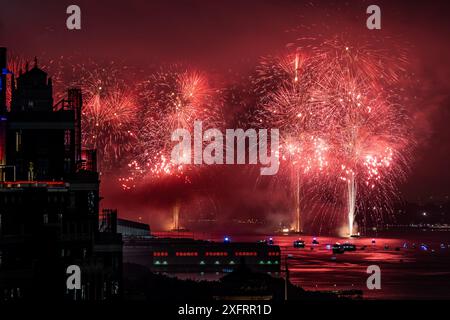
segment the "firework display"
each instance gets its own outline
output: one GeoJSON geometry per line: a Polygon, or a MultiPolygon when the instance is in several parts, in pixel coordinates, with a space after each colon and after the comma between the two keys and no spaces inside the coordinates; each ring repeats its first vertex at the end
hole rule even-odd
{"type": "MultiPolygon", "coordinates": [[[[355,217],[361,213],[361,221],[369,219],[376,224],[389,209],[399,181],[406,175],[413,138],[409,130],[409,119],[396,88],[405,70],[406,54],[402,51],[395,57],[365,45],[349,45],[337,38],[320,42],[301,39],[296,47],[285,55],[263,57],[249,78],[241,77],[240,84],[212,85],[208,74],[178,65],[163,67],[142,77],[125,77],[131,70],[113,63],[103,64],[92,63],[72,64],[69,56],[42,62],[55,73],[54,85],[57,97],[63,96],[58,87],[77,86],[82,88],[84,103],[82,112],[83,142],[85,148],[98,149],[101,172],[107,173],[113,169],[120,174],[119,183],[123,189],[129,190],[149,180],[156,182],[169,176],[188,183],[192,177],[186,173],[201,170],[199,166],[174,163],[171,159],[172,134],[175,129],[183,128],[193,132],[194,121],[202,121],[205,128],[223,128],[232,122],[246,128],[276,128],[280,130],[280,145],[277,153],[281,166],[280,177],[274,177],[274,181],[288,179],[289,195],[294,201],[293,230],[302,231],[304,216],[314,211],[313,221],[325,219],[320,206],[334,208],[333,220],[345,210],[348,234],[354,234],[355,217]],[[231,122],[229,111],[236,106],[231,122]],[[329,195],[324,205],[322,198],[325,193],[329,195]],[[77,74],[75,80],[67,74],[77,74]]],[[[10,60],[10,67],[16,75],[26,62],[21,56],[10,60]]]]}
{"type": "Polygon", "coordinates": [[[366,48],[362,49],[327,43],[322,54],[327,60],[328,71],[322,80],[320,88],[314,93],[314,102],[325,108],[331,124],[327,139],[333,158],[333,171],[346,185],[344,191],[347,201],[348,235],[354,234],[355,215],[358,213],[373,219],[381,220],[383,212],[389,212],[392,198],[395,193],[397,184],[404,176],[408,168],[410,151],[412,140],[408,115],[398,96],[393,92],[401,71],[403,62],[400,57],[398,61],[366,48]]]}
{"type": "MultiPolygon", "coordinates": [[[[137,135],[139,136],[133,158],[128,165],[130,176],[119,179],[126,190],[130,188],[129,181],[135,186],[137,179],[154,179],[166,176],[183,177],[187,182],[189,178],[184,175],[187,169],[193,170],[192,166],[181,165],[172,161],[171,156],[171,149],[173,142],[171,138],[173,131],[179,128],[187,129],[192,133],[194,121],[201,120],[209,127],[222,126],[221,119],[220,100],[217,96],[217,91],[211,88],[205,74],[180,67],[172,66],[166,70],[162,70],[152,75],[138,85],[140,109],[137,135]]],[[[182,155],[182,156],[190,159],[191,155],[182,155]]]]}
{"type": "Polygon", "coordinates": [[[322,194],[326,190],[336,195],[328,201],[336,207],[339,202],[339,194],[345,193],[348,235],[354,233],[355,217],[357,213],[380,220],[383,213],[388,212],[397,182],[403,178],[407,169],[412,138],[409,129],[409,121],[406,111],[391,88],[397,83],[403,70],[404,58],[393,59],[381,52],[364,47],[358,48],[349,47],[336,40],[329,40],[311,50],[299,50],[293,55],[263,60],[260,66],[256,83],[257,92],[261,95],[261,105],[256,111],[255,125],[279,127],[281,132],[280,159],[288,162],[287,174],[290,178],[291,192],[295,200],[296,223],[294,229],[300,232],[300,185],[312,180],[316,183],[315,190],[308,190],[309,197],[313,199],[315,191],[322,194]],[[339,180],[347,185],[343,188],[339,180]]]}
{"type": "Polygon", "coordinates": [[[321,173],[328,165],[326,154],[328,148],[323,136],[327,130],[326,111],[323,110],[324,105],[315,104],[313,95],[323,75],[320,69],[320,65],[316,59],[308,57],[298,50],[295,54],[274,58],[263,59],[257,69],[255,87],[259,97],[260,105],[255,114],[255,125],[266,127],[276,127],[280,129],[281,135],[281,143],[279,153],[280,160],[287,163],[285,173],[290,179],[291,193],[294,199],[295,215],[295,221],[293,229],[298,232],[302,230],[300,210],[300,193],[301,181],[321,173]]]}

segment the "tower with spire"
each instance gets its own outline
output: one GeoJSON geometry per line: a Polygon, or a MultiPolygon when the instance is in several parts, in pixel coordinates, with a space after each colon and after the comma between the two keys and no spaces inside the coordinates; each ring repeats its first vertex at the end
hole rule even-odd
{"type": "Polygon", "coordinates": [[[29,70],[27,62],[26,72],[20,75],[16,80],[13,74],[12,76],[11,93],[12,93],[11,112],[38,111],[49,112],[53,112],[53,100],[52,93],[53,89],[52,85],[52,81],[44,71],[38,67],[37,57],[35,57],[33,68],[29,70]]]}

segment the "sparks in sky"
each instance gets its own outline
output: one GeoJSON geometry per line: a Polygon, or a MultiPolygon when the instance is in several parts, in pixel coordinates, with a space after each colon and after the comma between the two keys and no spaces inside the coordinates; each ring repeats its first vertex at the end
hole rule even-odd
{"type": "MultiPolygon", "coordinates": [[[[194,121],[200,120],[208,127],[218,127],[222,126],[221,106],[218,91],[212,88],[208,82],[206,74],[177,66],[171,66],[152,75],[138,85],[140,108],[140,114],[139,129],[137,133],[139,137],[135,151],[135,158],[130,162],[131,176],[127,178],[122,178],[121,183],[131,178],[135,187],[137,180],[156,179],[166,176],[175,176],[187,178],[185,174],[188,169],[193,170],[187,166],[174,163],[171,159],[171,151],[173,144],[171,137],[173,131],[179,128],[193,130],[194,121]]],[[[184,155],[190,158],[191,155],[184,155]]],[[[130,187],[126,184],[125,188],[130,187]]]]}
{"type": "Polygon", "coordinates": [[[335,193],[345,193],[349,235],[353,233],[356,213],[374,216],[389,207],[397,182],[403,178],[407,172],[413,138],[409,130],[409,118],[395,91],[405,62],[402,54],[396,59],[387,54],[366,46],[359,47],[344,45],[335,38],[304,50],[299,46],[294,54],[265,58],[257,68],[256,89],[260,105],[254,113],[255,125],[279,127],[283,142],[280,148],[280,160],[286,160],[289,165],[286,172],[291,178],[291,192],[294,196],[296,216],[295,230],[300,231],[300,187],[303,182],[313,179],[322,188],[315,188],[321,192],[327,187],[335,193]],[[366,212],[368,202],[376,204],[377,212],[366,212]],[[342,189],[338,181],[344,181],[346,188],[342,189]]]}
{"type": "Polygon", "coordinates": [[[97,65],[91,66],[82,66],[78,69],[79,79],[72,85],[81,87],[83,95],[82,124],[83,147],[97,149],[100,166],[100,170],[104,172],[110,170],[114,167],[120,167],[121,163],[128,157],[136,142],[136,135],[137,99],[135,92],[120,76],[120,70],[111,64],[104,66],[97,65]]]}
{"type": "MultiPolygon", "coordinates": [[[[104,173],[114,166],[124,175],[119,180],[124,189],[130,189],[149,179],[156,181],[170,176],[189,182],[189,175],[193,170],[192,166],[175,164],[171,160],[172,134],[175,129],[182,128],[192,131],[195,121],[202,121],[205,128],[225,128],[224,113],[232,110],[240,128],[278,128],[281,134],[280,147],[277,153],[281,166],[281,176],[289,178],[290,192],[295,201],[295,230],[302,230],[300,199],[310,203],[324,194],[334,194],[326,199],[338,207],[340,198],[345,203],[348,233],[353,233],[357,216],[377,220],[389,207],[399,181],[407,174],[413,142],[408,114],[403,104],[398,86],[406,69],[406,55],[401,50],[398,55],[371,48],[370,43],[354,44],[335,38],[323,41],[298,39],[300,43],[286,54],[263,58],[247,81],[232,84],[225,88],[212,84],[210,75],[182,66],[166,67],[130,82],[123,79],[123,67],[113,63],[69,64],[72,77],[64,75],[64,58],[47,63],[57,77],[55,87],[81,87],[84,101],[82,122],[84,147],[98,149],[100,168],[104,173]],[[251,115],[241,111],[247,104],[252,104],[251,115]]],[[[23,59],[17,58],[8,64],[17,74],[24,63],[23,59]]]]}
{"type": "Polygon", "coordinates": [[[345,188],[333,188],[337,190],[343,190],[346,199],[348,234],[352,235],[355,231],[355,218],[358,213],[365,219],[380,220],[383,212],[388,212],[399,181],[405,177],[411,158],[411,149],[414,140],[410,130],[411,124],[405,108],[400,102],[398,82],[404,69],[404,58],[401,54],[395,58],[388,54],[378,50],[373,50],[368,46],[347,46],[336,40],[325,42],[314,54],[322,60],[322,75],[319,86],[314,87],[312,98],[314,104],[324,111],[323,117],[327,118],[326,132],[324,137],[330,147],[330,152],[333,156],[330,169],[334,176],[344,182],[345,188]]]}

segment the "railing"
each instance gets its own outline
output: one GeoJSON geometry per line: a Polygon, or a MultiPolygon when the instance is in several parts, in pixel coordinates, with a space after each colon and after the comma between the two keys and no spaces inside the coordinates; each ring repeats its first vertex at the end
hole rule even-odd
{"type": "Polygon", "coordinates": [[[21,180],[19,181],[0,181],[0,185],[2,186],[11,187],[46,187],[64,187],[68,186],[68,183],[61,181],[33,181],[21,180]]]}
{"type": "Polygon", "coordinates": [[[68,110],[73,110],[69,100],[63,98],[59,101],[53,106],[53,111],[68,110]]]}

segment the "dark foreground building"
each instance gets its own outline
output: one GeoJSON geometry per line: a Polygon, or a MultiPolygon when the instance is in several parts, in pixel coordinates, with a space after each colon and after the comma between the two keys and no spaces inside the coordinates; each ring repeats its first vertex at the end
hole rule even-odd
{"type": "MultiPolygon", "coordinates": [[[[18,75],[9,74],[6,64],[6,48],[0,48],[0,226],[0,300],[41,299],[97,300],[114,299],[120,297],[122,290],[122,240],[115,228],[103,226],[102,233],[99,228],[99,176],[96,169],[95,151],[81,149],[81,118],[82,98],[80,89],[69,89],[67,98],[54,105],[52,95],[52,81],[43,70],[39,69],[36,60],[33,68],[25,70],[18,75]],[[79,290],[67,289],[67,267],[77,265],[81,270],[81,286],[79,290]],[[11,106],[7,109],[6,98],[7,84],[11,86],[11,106]]],[[[103,221],[115,224],[114,217],[103,221]]]]}

